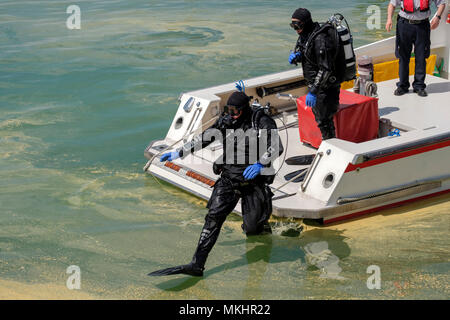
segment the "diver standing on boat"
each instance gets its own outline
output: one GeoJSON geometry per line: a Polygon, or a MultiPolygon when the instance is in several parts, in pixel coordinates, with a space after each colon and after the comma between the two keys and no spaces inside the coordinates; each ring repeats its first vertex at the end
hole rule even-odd
{"type": "Polygon", "coordinates": [[[338,78],[336,74],[335,68],[338,45],[337,41],[326,31],[329,29],[322,29],[318,22],[313,22],[310,12],[304,8],[299,8],[292,14],[292,21],[290,25],[296,31],[299,36],[296,44],[295,51],[290,53],[289,60],[290,64],[302,63],[303,73],[304,77],[308,84],[309,91],[306,98],[306,106],[311,107],[322,136],[323,140],[330,139],[335,137],[335,129],[333,121],[333,116],[337,112],[339,104],[340,86],[341,82],[338,78]]]}
{"type": "Polygon", "coordinates": [[[282,154],[283,150],[275,121],[260,108],[253,111],[249,104],[250,99],[244,92],[235,92],[228,98],[226,110],[219,118],[214,125],[176,151],[166,153],[161,156],[160,161],[171,161],[180,157],[184,158],[187,154],[204,148],[217,139],[222,139],[223,155],[213,163],[213,172],[221,175],[214,185],[213,191],[207,205],[208,211],[196,250],[191,262],[188,264],[152,272],[149,276],[157,276],[179,274],[186,274],[196,276],[202,276],[207,258],[219,236],[220,230],[227,217],[234,209],[240,198],[241,202],[243,222],[242,227],[247,236],[272,232],[268,221],[272,211],[272,193],[268,185],[272,183],[274,178],[273,160],[282,154]]]}
{"type": "Polygon", "coordinates": [[[433,0],[438,9],[436,14],[430,23],[429,18],[431,14],[429,0],[390,0],[387,17],[386,30],[389,32],[392,28],[392,17],[397,6],[402,6],[397,19],[395,53],[397,58],[399,58],[399,81],[397,84],[397,88],[394,92],[395,96],[400,96],[408,92],[410,84],[409,79],[409,65],[413,45],[414,45],[415,63],[415,67],[414,82],[412,83],[413,91],[423,97],[427,96],[425,80],[426,74],[426,60],[430,55],[430,31],[437,28],[440,22],[442,14],[445,8],[445,4],[446,0],[433,0]]]}

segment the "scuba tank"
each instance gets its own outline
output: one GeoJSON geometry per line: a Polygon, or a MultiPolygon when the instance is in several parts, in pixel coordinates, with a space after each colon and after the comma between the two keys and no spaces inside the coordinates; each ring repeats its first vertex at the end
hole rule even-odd
{"type": "Polygon", "coordinates": [[[328,23],[332,25],[336,31],[337,35],[337,39],[339,44],[338,47],[336,66],[336,70],[337,76],[341,78],[342,82],[352,80],[356,78],[356,58],[353,47],[353,38],[348,24],[346,20],[342,14],[337,13],[328,18],[328,23]],[[345,22],[345,27],[343,23],[343,22],[345,22]]]}
{"type": "MultiPolygon", "coordinates": [[[[273,108],[270,104],[270,102],[268,102],[266,106],[262,106],[259,102],[257,98],[251,105],[252,113],[251,119],[252,127],[253,129],[259,132],[259,122],[261,118],[264,115],[268,115],[270,118],[272,115],[273,112],[274,114],[273,108]]],[[[258,132],[258,136],[259,138],[259,134],[258,132]]]]}
{"type": "Polygon", "coordinates": [[[259,103],[258,99],[255,99],[251,106],[252,112],[251,121],[253,130],[259,131],[259,121],[262,115],[267,114],[268,114],[268,110],[269,106],[264,107],[259,103]]]}

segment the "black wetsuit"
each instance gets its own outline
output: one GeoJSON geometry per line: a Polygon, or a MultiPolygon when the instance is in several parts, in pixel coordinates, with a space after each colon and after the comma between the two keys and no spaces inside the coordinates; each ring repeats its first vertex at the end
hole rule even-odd
{"type": "Polygon", "coordinates": [[[272,210],[272,193],[268,184],[273,183],[274,173],[271,162],[284,151],[277,133],[273,140],[271,129],[277,129],[275,122],[272,118],[263,114],[258,121],[258,129],[266,129],[267,135],[261,134],[257,139],[266,138],[265,150],[258,150],[257,159],[252,161],[249,145],[249,139],[245,139],[245,154],[244,160],[239,158],[239,152],[235,152],[231,162],[226,158],[231,149],[239,150],[239,138],[227,136],[229,129],[237,130],[241,129],[247,134],[253,134],[248,130],[254,130],[252,123],[252,111],[248,106],[242,115],[235,123],[231,124],[224,120],[226,115],[222,115],[213,126],[206,130],[195,139],[178,150],[183,158],[188,153],[208,146],[214,139],[210,139],[211,129],[217,129],[222,133],[224,154],[214,163],[214,170],[216,174],[220,174],[220,178],[216,181],[211,197],[207,205],[208,211],[195,254],[191,263],[197,268],[203,269],[205,262],[219,235],[222,226],[227,216],[233,211],[240,198],[243,218],[242,228],[247,235],[259,234],[270,230],[268,223],[272,210]],[[268,172],[257,176],[251,180],[244,180],[243,173],[245,169],[257,161],[264,165],[268,172]],[[275,146],[271,142],[277,138],[279,144],[275,146]]]}
{"type": "Polygon", "coordinates": [[[329,28],[315,36],[311,42],[306,44],[315,31],[321,28],[317,22],[307,25],[299,37],[296,46],[296,50],[302,52],[301,60],[304,77],[308,84],[309,91],[317,96],[316,106],[312,108],[316,121],[321,132],[323,140],[329,139],[335,137],[335,129],[333,121],[333,115],[337,112],[339,104],[340,84],[339,77],[335,73],[335,69],[337,46],[336,39],[333,35],[334,31],[329,28]]]}

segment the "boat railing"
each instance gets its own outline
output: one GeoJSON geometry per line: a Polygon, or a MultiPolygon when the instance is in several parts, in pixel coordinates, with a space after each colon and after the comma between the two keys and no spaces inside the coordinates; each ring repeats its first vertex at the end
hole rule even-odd
{"type": "Polygon", "coordinates": [[[303,191],[304,193],[310,181],[312,176],[318,165],[323,156],[323,152],[318,152],[314,158],[313,161],[308,169],[304,180],[301,186],[302,193],[303,191]]]}
{"type": "Polygon", "coordinates": [[[446,132],[435,136],[424,138],[419,140],[394,146],[369,152],[356,155],[352,164],[356,165],[371,160],[388,156],[390,155],[412,150],[430,145],[432,145],[450,140],[450,132],[446,132]]]}

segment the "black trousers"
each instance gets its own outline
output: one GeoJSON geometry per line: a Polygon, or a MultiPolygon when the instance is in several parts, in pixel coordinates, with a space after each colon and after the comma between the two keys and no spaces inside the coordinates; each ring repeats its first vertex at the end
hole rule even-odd
{"type": "Polygon", "coordinates": [[[340,86],[334,86],[319,90],[317,94],[316,106],[311,109],[313,113],[318,126],[321,132],[323,141],[324,140],[330,139],[335,137],[335,129],[333,119],[334,114],[337,112],[339,104],[340,86]]]}
{"type": "Polygon", "coordinates": [[[396,46],[395,53],[397,58],[399,58],[399,81],[396,86],[407,91],[410,85],[409,78],[409,64],[413,45],[414,45],[415,63],[415,70],[414,81],[412,85],[413,89],[420,90],[426,88],[425,80],[426,74],[426,58],[428,58],[430,54],[430,23],[428,18],[417,24],[410,24],[405,18],[398,17],[397,21],[396,36],[396,46]]]}
{"type": "Polygon", "coordinates": [[[219,235],[222,226],[227,216],[233,211],[240,198],[241,200],[243,223],[242,228],[247,235],[254,235],[263,233],[272,212],[272,198],[273,194],[270,189],[266,184],[243,184],[238,182],[234,182],[228,178],[222,177],[216,181],[210,200],[207,205],[208,211],[195,254],[192,262],[200,267],[204,267],[205,262],[219,235]]]}

